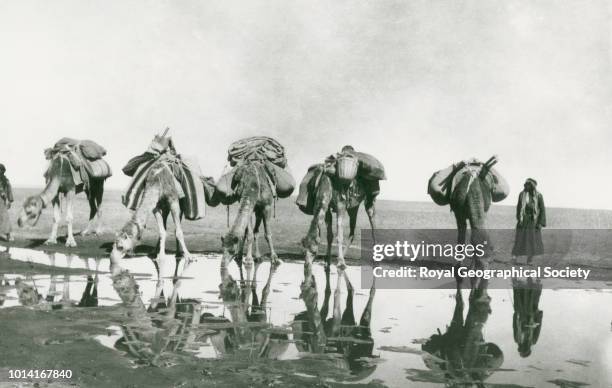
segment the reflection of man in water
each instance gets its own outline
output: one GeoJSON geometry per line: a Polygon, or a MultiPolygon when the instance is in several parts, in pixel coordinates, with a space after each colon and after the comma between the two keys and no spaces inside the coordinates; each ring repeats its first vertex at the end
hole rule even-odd
{"type": "Polygon", "coordinates": [[[481,279],[473,284],[470,294],[468,311],[464,321],[463,315],[464,305],[459,282],[456,295],[456,302],[452,320],[445,333],[434,334],[422,347],[424,362],[435,373],[449,386],[484,386],[483,382],[503,363],[503,354],[500,348],[495,344],[486,342],[483,333],[483,329],[491,312],[490,304],[491,300],[487,292],[488,281],[481,279]]]}
{"type": "Polygon", "coordinates": [[[518,351],[521,357],[528,357],[531,353],[531,349],[538,341],[542,325],[543,313],[539,308],[539,303],[542,291],[542,285],[539,279],[533,280],[532,278],[522,279],[512,278],[513,292],[513,305],[514,309],[513,320],[513,329],[514,339],[518,346],[518,351]]]}
{"type": "Polygon", "coordinates": [[[347,274],[343,271],[338,272],[337,286],[334,292],[334,301],[332,317],[327,319],[331,292],[329,271],[325,271],[326,279],[326,284],[323,303],[319,311],[318,306],[318,292],[311,264],[305,264],[305,279],[301,286],[301,297],[305,304],[307,310],[296,315],[292,325],[294,337],[298,350],[316,353],[338,353],[342,355],[345,363],[344,367],[359,378],[365,378],[375,371],[376,366],[364,359],[372,356],[374,345],[370,327],[373,303],[376,290],[374,284],[371,288],[368,301],[358,324],[355,319],[353,306],[354,290],[347,274]],[[348,293],[344,312],[341,311],[341,290],[342,279],[346,280],[348,293]]]}

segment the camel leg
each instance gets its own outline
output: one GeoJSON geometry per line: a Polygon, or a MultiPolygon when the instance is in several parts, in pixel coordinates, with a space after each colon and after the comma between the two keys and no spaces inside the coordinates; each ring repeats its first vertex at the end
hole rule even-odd
{"type": "Polygon", "coordinates": [[[270,227],[269,222],[272,216],[272,209],[269,204],[264,207],[263,213],[263,221],[265,236],[265,238],[270,249],[271,265],[276,266],[282,264],[282,260],[279,259],[277,253],[276,253],[273,245],[271,228],[270,227]]]}
{"type": "Polygon", "coordinates": [[[317,200],[315,209],[313,216],[307,235],[302,241],[302,245],[306,251],[306,262],[311,264],[317,253],[320,240],[320,232],[331,200],[333,189],[328,178],[323,177],[317,191],[317,200]]]}
{"type": "Polygon", "coordinates": [[[95,199],[96,207],[96,212],[95,216],[96,216],[97,225],[95,230],[95,234],[99,235],[103,233],[104,231],[102,220],[102,213],[101,209],[104,191],[104,181],[100,181],[93,190],[93,195],[95,199]]]}
{"type": "Polygon", "coordinates": [[[325,269],[326,273],[329,273],[331,263],[333,236],[332,218],[333,218],[332,212],[328,210],[325,215],[325,219],[327,234],[327,247],[325,269]]]}
{"type": "Polygon", "coordinates": [[[59,224],[61,220],[61,213],[60,204],[58,198],[54,198],[52,202],[53,210],[53,216],[54,220],[51,231],[50,237],[45,241],[45,245],[52,245],[57,244],[57,236],[59,224]]]}
{"type": "Polygon", "coordinates": [[[359,207],[353,207],[355,208],[351,208],[347,209],[347,213],[349,218],[349,236],[347,244],[344,250],[345,250],[346,253],[352,247],[354,240],[355,236],[355,232],[359,207]]]}
{"type": "Polygon", "coordinates": [[[153,211],[154,217],[156,221],[158,228],[158,248],[155,257],[151,257],[157,272],[158,278],[160,280],[162,271],[161,266],[164,261],[164,257],[166,254],[166,246],[165,248],[167,234],[163,212],[158,206],[153,211]]]}
{"type": "Polygon", "coordinates": [[[375,208],[376,201],[376,197],[371,198],[367,198],[364,204],[366,212],[367,213],[371,229],[372,240],[375,245],[376,241],[375,231],[377,227],[376,218],[376,206],[375,208]]]}
{"type": "Polygon", "coordinates": [[[251,273],[253,266],[254,262],[253,255],[253,230],[252,221],[249,219],[247,224],[246,231],[245,243],[246,247],[246,253],[244,263],[244,265],[247,271],[247,280],[251,278],[251,273]]]}
{"type": "Polygon", "coordinates": [[[344,259],[343,242],[343,221],[345,210],[345,203],[339,200],[337,204],[337,215],[336,219],[337,229],[336,233],[337,233],[338,256],[337,263],[337,267],[339,270],[343,270],[347,267],[344,259]]]}
{"type": "Polygon", "coordinates": [[[254,257],[256,263],[260,263],[262,256],[260,249],[259,242],[259,229],[264,218],[264,216],[258,207],[255,211],[255,224],[253,232],[254,238],[254,252],[255,250],[254,257]]]}
{"type": "Polygon", "coordinates": [[[73,212],[75,195],[76,195],[75,190],[71,190],[65,195],[66,203],[66,212],[67,232],[66,247],[76,247],[77,244],[74,238],[73,229],[73,222],[74,216],[73,212]]]}
{"type": "Polygon", "coordinates": [[[95,218],[97,211],[97,207],[94,194],[92,186],[90,187],[86,193],[90,210],[88,222],[85,229],[80,232],[81,236],[86,236],[92,234],[94,229],[95,218]]]}
{"type": "Polygon", "coordinates": [[[180,206],[178,201],[173,201],[171,204],[171,212],[175,226],[175,230],[176,238],[180,245],[182,249],[187,263],[191,262],[193,259],[187,247],[184,239],[184,235],[181,224],[181,215],[180,206]]]}
{"type": "Polygon", "coordinates": [[[242,232],[245,231],[250,221],[251,214],[253,211],[254,205],[248,197],[243,197],[240,204],[240,208],[237,216],[231,228],[226,235],[222,237],[222,241],[223,253],[221,265],[223,267],[227,266],[234,257],[236,253],[236,247],[240,244],[240,239],[238,236],[238,231],[242,237],[242,232]]]}

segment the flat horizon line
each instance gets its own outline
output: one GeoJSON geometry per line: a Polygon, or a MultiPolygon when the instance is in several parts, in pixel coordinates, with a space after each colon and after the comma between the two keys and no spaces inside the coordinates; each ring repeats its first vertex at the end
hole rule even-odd
{"type": "MultiPolygon", "coordinates": [[[[410,200],[387,198],[377,198],[378,201],[392,202],[409,203],[425,204],[434,206],[442,208],[447,206],[439,206],[432,202],[423,200],[410,200]]],[[[547,206],[548,209],[578,210],[603,211],[612,212],[612,209],[598,208],[577,207],[565,206],[560,206],[554,205],[552,206],[547,206]]],[[[41,186],[13,186],[14,189],[30,190],[41,189],[41,186]]],[[[106,192],[111,191],[120,192],[124,190],[122,189],[111,187],[105,187],[106,192]]],[[[517,207],[513,204],[495,203],[495,206],[502,207],[517,207]]],[[[296,198],[298,195],[292,195],[284,199],[292,198],[296,198]]]]}

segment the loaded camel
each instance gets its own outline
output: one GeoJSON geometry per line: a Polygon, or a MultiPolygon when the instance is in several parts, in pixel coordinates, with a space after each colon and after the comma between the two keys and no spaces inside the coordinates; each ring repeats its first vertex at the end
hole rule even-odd
{"type": "Polygon", "coordinates": [[[282,263],[274,249],[270,224],[275,197],[273,185],[266,169],[265,162],[258,160],[247,160],[236,167],[234,178],[238,183],[234,191],[235,195],[239,198],[239,209],[235,220],[227,234],[222,237],[223,255],[221,266],[226,267],[233,257],[241,268],[243,263],[247,271],[248,278],[255,262],[260,262],[262,257],[258,242],[259,228],[263,222],[265,237],[270,249],[271,264],[276,267],[282,263]],[[256,217],[254,226],[251,220],[253,213],[256,217]],[[242,257],[246,244],[246,255],[243,262],[242,257]],[[255,249],[253,257],[253,244],[255,249]]]}
{"type": "MultiPolygon", "coordinates": [[[[498,202],[507,197],[509,189],[505,179],[492,168],[498,162],[497,157],[493,156],[484,163],[476,159],[472,159],[460,162],[434,175],[429,184],[429,193],[437,204],[442,205],[449,204],[456,220],[457,228],[457,244],[466,244],[468,221],[471,229],[471,245],[487,244],[488,236],[486,228],[486,216],[492,202],[498,202]]],[[[487,265],[487,261],[474,257],[473,264],[478,268],[482,268],[487,265]]]]}
{"type": "Polygon", "coordinates": [[[45,242],[46,246],[57,244],[58,230],[61,221],[64,215],[67,225],[66,247],[77,247],[73,231],[73,221],[74,215],[73,211],[75,196],[81,189],[86,193],[90,209],[89,222],[86,228],[81,234],[86,235],[93,232],[97,234],[101,233],[101,213],[100,209],[103,197],[105,178],[89,177],[89,184],[82,188],[75,181],[68,152],[59,152],[51,157],[50,166],[45,175],[47,180],[44,190],[37,195],[28,197],[24,202],[18,220],[18,224],[21,228],[25,225],[32,226],[36,225],[44,208],[51,204],[53,211],[54,220],[50,236],[45,242]],[[97,220],[97,226],[94,230],[94,225],[97,220]]]}
{"type": "Polygon", "coordinates": [[[136,209],[130,219],[116,236],[111,253],[111,259],[115,262],[129,254],[132,254],[137,243],[141,238],[149,214],[153,213],[158,226],[159,236],[157,255],[153,260],[155,264],[159,266],[159,254],[165,255],[166,229],[167,218],[171,213],[175,226],[175,233],[177,245],[177,262],[183,257],[187,259],[187,262],[191,262],[192,258],[186,245],[181,224],[182,214],[180,199],[179,184],[166,158],[161,158],[152,164],[146,173],[144,191],[136,209]]]}
{"type": "MultiPolygon", "coordinates": [[[[332,218],[335,211],[336,218],[338,254],[337,265],[339,269],[346,269],[344,254],[351,247],[354,242],[358,211],[361,204],[363,202],[370,223],[373,241],[375,241],[376,215],[375,203],[379,191],[378,180],[372,179],[364,179],[355,175],[357,171],[357,165],[353,169],[355,174],[349,179],[340,177],[338,173],[338,162],[348,156],[347,160],[353,159],[352,163],[357,163],[357,158],[351,155],[355,152],[351,146],[345,146],[337,158],[329,159],[323,164],[313,167],[311,178],[307,175],[300,189],[300,194],[304,191],[312,192],[313,202],[313,217],[306,237],[302,240],[302,244],[306,251],[306,263],[312,262],[316,256],[320,242],[320,236],[324,221],[327,229],[327,240],[326,269],[330,268],[333,237],[332,218]],[[345,213],[349,216],[349,243],[344,247],[344,221],[345,213]],[[310,185],[306,189],[305,184],[310,185]]],[[[298,204],[305,213],[309,214],[300,203],[298,197],[298,204]]],[[[381,178],[384,179],[384,170],[382,170],[381,178]]],[[[376,161],[382,167],[380,162],[376,161]]]]}

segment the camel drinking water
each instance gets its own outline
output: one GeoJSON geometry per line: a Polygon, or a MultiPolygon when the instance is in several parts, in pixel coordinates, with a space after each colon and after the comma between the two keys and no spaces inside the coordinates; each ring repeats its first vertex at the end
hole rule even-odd
{"type": "Polygon", "coordinates": [[[345,146],[341,154],[330,158],[323,164],[316,165],[309,170],[300,187],[300,194],[296,202],[302,211],[313,216],[307,235],[301,242],[306,252],[306,261],[311,262],[316,256],[318,249],[322,227],[324,221],[327,228],[327,243],[326,266],[330,266],[333,237],[333,213],[336,212],[336,227],[338,251],[337,267],[341,269],[346,267],[344,255],[354,242],[358,210],[363,201],[369,221],[373,240],[375,241],[376,217],[376,200],[379,190],[378,180],[385,179],[384,170],[381,163],[371,156],[367,154],[355,152],[351,146],[345,146]],[[354,159],[356,164],[358,157],[363,165],[362,158],[370,165],[375,165],[378,169],[375,178],[373,173],[359,173],[355,165],[352,176],[343,177],[338,173],[339,163],[343,158],[354,159]],[[345,214],[349,216],[349,231],[348,244],[344,247],[344,224],[345,214]],[[302,198],[310,195],[308,201],[302,198]],[[312,203],[311,207],[305,202],[312,203]]]}
{"type": "Polygon", "coordinates": [[[255,260],[260,261],[262,256],[259,247],[258,240],[259,228],[263,222],[265,238],[269,246],[272,265],[279,265],[281,262],[273,246],[272,235],[270,226],[275,198],[274,188],[265,166],[265,162],[256,160],[248,160],[237,166],[234,175],[239,183],[235,189],[235,193],[239,198],[239,208],[237,216],[228,233],[222,238],[223,252],[222,266],[228,265],[232,257],[236,257],[238,264],[243,265],[242,258],[245,246],[246,250],[244,261],[247,272],[251,271],[255,260]],[[255,214],[255,223],[253,226],[251,218],[255,214]],[[253,245],[256,250],[253,254],[253,245]]]}
{"type": "MultiPolygon", "coordinates": [[[[126,255],[132,253],[138,241],[141,240],[148,216],[153,212],[157,225],[159,234],[158,253],[165,256],[166,228],[167,217],[171,214],[175,225],[175,233],[177,244],[177,261],[182,256],[189,262],[192,258],[185,242],[183,230],[181,225],[182,213],[180,201],[181,194],[179,184],[166,158],[160,158],[147,170],[144,186],[144,191],[137,207],[130,219],[117,235],[111,253],[111,258],[115,261],[122,258],[126,255]]],[[[159,256],[154,260],[157,262],[159,256]]]]}
{"type": "MultiPolygon", "coordinates": [[[[50,245],[57,244],[58,230],[61,220],[65,218],[67,225],[67,236],[65,245],[72,248],[77,246],[74,236],[73,227],[74,212],[73,212],[75,197],[80,188],[75,179],[71,165],[71,161],[67,152],[59,152],[52,156],[49,168],[46,173],[47,181],[46,185],[42,192],[36,195],[28,197],[24,202],[18,220],[18,224],[21,228],[25,225],[35,226],[40,218],[43,208],[52,205],[54,220],[51,233],[45,244],[50,245]]],[[[101,178],[90,176],[88,184],[83,189],[87,197],[90,209],[89,222],[87,227],[81,235],[89,234],[97,221],[96,233],[101,233],[101,213],[100,209],[103,197],[105,177],[101,178]]]]}

